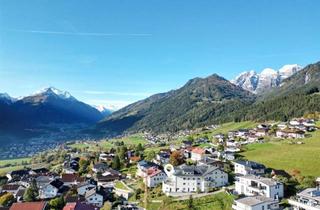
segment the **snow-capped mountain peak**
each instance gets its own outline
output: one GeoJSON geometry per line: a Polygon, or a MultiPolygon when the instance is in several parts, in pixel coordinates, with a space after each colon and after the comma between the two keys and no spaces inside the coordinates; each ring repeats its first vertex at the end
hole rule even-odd
{"type": "Polygon", "coordinates": [[[303,68],[297,64],[287,64],[282,67],[278,70],[275,70],[271,68],[266,68],[262,70],[259,74],[254,71],[253,70],[244,72],[240,74],[233,80],[231,80],[232,83],[243,88],[244,89],[254,93],[259,93],[264,92],[274,87],[280,86],[283,80],[291,76],[303,68]]]}
{"type": "Polygon", "coordinates": [[[43,88],[43,89],[34,93],[33,95],[37,95],[41,94],[48,95],[54,95],[59,97],[63,99],[70,99],[75,100],[75,99],[70,93],[66,91],[62,91],[54,87],[46,87],[48,88],[43,88]]]}
{"type": "Polygon", "coordinates": [[[4,101],[8,103],[12,103],[16,101],[17,99],[14,98],[9,95],[10,94],[4,93],[0,93],[0,100],[4,101]]]}
{"type": "Polygon", "coordinates": [[[279,74],[282,79],[288,78],[288,77],[301,70],[303,68],[297,64],[287,64],[289,65],[284,65],[283,67],[279,69],[279,74]]]}
{"type": "Polygon", "coordinates": [[[93,105],[93,107],[99,111],[103,116],[107,116],[111,114],[111,113],[115,111],[115,110],[109,108],[102,105],[93,105]]]}
{"type": "Polygon", "coordinates": [[[277,71],[271,68],[265,68],[265,70],[264,68],[260,74],[261,77],[262,75],[265,76],[276,76],[277,75],[277,71]]]}

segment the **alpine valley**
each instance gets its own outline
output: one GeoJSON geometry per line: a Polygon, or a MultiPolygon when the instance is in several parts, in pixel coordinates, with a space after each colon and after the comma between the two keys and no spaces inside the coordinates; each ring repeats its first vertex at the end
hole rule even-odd
{"type": "Polygon", "coordinates": [[[255,121],[274,120],[280,120],[285,121],[292,117],[299,117],[307,113],[320,111],[320,95],[318,94],[320,86],[320,62],[306,66],[304,69],[298,65],[286,65],[277,71],[269,68],[265,69],[259,74],[252,71],[243,73],[231,82],[217,75],[213,75],[206,78],[196,78],[189,81],[181,88],[164,93],[154,95],[144,100],[132,104],[115,112],[98,123],[96,127],[97,131],[107,134],[120,134],[124,132],[134,133],[143,131],[147,131],[160,133],[169,131],[173,132],[184,129],[190,129],[208,125],[232,121],[236,121],[251,120],[255,121]]]}
{"type": "Polygon", "coordinates": [[[185,129],[191,129],[224,122],[250,120],[254,121],[275,120],[280,120],[284,121],[290,118],[302,116],[303,114],[320,111],[320,95],[318,94],[320,86],[320,62],[303,67],[296,64],[284,66],[278,70],[267,68],[260,73],[253,71],[244,72],[233,80],[229,81],[218,75],[214,74],[205,78],[195,78],[190,80],[181,88],[167,92],[157,94],[129,105],[117,111],[113,112],[102,107],[93,107],[78,100],[68,93],[52,87],[47,88],[32,95],[18,99],[13,98],[6,94],[0,94],[0,132],[2,142],[11,142],[6,139],[19,142],[41,137],[43,138],[68,140],[74,138],[99,138],[146,131],[155,133],[174,132],[185,129]]]}

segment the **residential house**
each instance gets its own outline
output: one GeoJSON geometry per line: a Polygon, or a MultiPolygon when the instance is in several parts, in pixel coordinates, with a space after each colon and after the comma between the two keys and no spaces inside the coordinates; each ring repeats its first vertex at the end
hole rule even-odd
{"type": "Polygon", "coordinates": [[[215,158],[214,158],[209,157],[205,158],[197,163],[199,164],[197,165],[210,165],[210,166],[219,168],[223,170],[227,167],[228,164],[225,162],[215,159],[215,158]]]}
{"type": "Polygon", "coordinates": [[[129,203],[125,203],[127,204],[122,204],[117,206],[117,210],[143,210],[145,209],[138,206],[135,204],[129,203]]]}
{"type": "Polygon", "coordinates": [[[268,129],[256,129],[255,131],[255,135],[258,137],[263,137],[267,135],[268,133],[268,129]]]}
{"type": "Polygon", "coordinates": [[[6,175],[8,179],[8,181],[19,181],[22,177],[29,176],[29,169],[20,169],[22,170],[18,170],[12,171],[6,174],[6,175]]]}
{"type": "Polygon", "coordinates": [[[55,178],[51,176],[40,176],[36,178],[35,179],[36,183],[38,188],[40,189],[42,188],[54,180],[55,178]]]}
{"type": "Polygon", "coordinates": [[[78,174],[62,174],[61,176],[61,180],[64,184],[66,186],[70,186],[68,187],[78,185],[80,183],[84,182],[84,178],[79,176],[78,174]]]}
{"type": "Polygon", "coordinates": [[[147,161],[143,160],[141,161],[139,161],[137,165],[137,170],[136,175],[140,177],[146,177],[147,175],[147,170],[151,168],[160,168],[160,166],[159,165],[152,162],[147,161]]]}
{"type": "Polygon", "coordinates": [[[243,194],[247,196],[255,196],[259,195],[274,199],[278,199],[283,197],[284,195],[284,188],[282,183],[272,179],[253,175],[244,175],[246,176],[242,176],[236,177],[235,187],[235,191],[239,194],[243,194]]]}
{"type": "Polygon", "coordinates": [[[90,190],[85,193],[85,197],[86,203],[99,207],[102,207],[104,202],[104,192],[98,187],[90,190]]]}
{"type": "Polygon", "coordinates": [[[287,129],[288,125],[284,122],[280,123],[276,126],[281,130],[283,130],[287,129]]]}
{"type": "Polygon", "coordinates": [[[191,154],[191,159],[194,161],[199,161],[206,157],[207,155],[207,154],[206,150],[199,147],[196,147],[192,149],[191,154]]]}
{"type": "Polygon", "coordinates": [[[115,156],[115,154],[111,153],[101,153],[99,156],[99,160],[102,161],[112,161],[115,156]]]}
{"type": "Polygon", "coordinates": [[[96,187],[97,185],[97,183],[93,180],[89,180],[89,181],[78,184],[77,189],[78,195],[84,196],[86,193],[88,191],[96,187]]]}
{"type": "Polygon", "coordinates": [[[279,138],[294,138],[296,139],[305,138],[305,132],[300,130],[294,129],[287,129],[285,130],[280,130],[276,131],[276,137],[279,138]]]}
{"type": "Polygon", "coordinates": [[[154,160],[152,161],[155,163],[159,165],[164,165],[169,163],[170,157],[170,152],[168,151],[160,151],[156,156],[154,160]]]}
{"type": "Polygon", "coordinates": [[[315,188],[308,188],[304,190],[299,193],[294,197],[292,197],[288,200],[290,205],[293,207],[293,210],[319,210],[320,208],[320,178],[318,178],[317,181],[317,187],[315,188]]]}
{"type": "Polygon", "coordinates": [[[136,163],[142,159],[138,156],[133,156],[129,158],[129,162],[132,164],[136,163]]]}
{"type": "Polygon", "coordinates": [[[63,182],[57,179],[56,179],[45,185],[43,187],[39,188],[39,197],[42,199],[54,198],[55,197],[59,194],[59,190],[62,189],[62,188],[64,184],[63,182]]]}
{"type": "Polygon", "coordinates": [[[233,206],[232,204],[232,209],[235,210],[280,210],[279,203],[279,202],[280,201],[269,198],[268,198],[264,196],[254,196],[250,197],[246,197],[235,200],[233,206]]]}
{"type": "Polygon", "coordinates": [[[10,210],[45,210],[47,206],[47,202],[42,201],[40,202],[31,202],[17,203],[13,203],[13,204],[10,208],[10,210]]]}
{"type": "Polygon", "coordinates": [[[160,184],[164,181],[166,180],[167,176],[163,171],[157,168],[152,167],[147,170],[147,175],[144,179],[143,177],[143,181],[147,186],[148,187],[155,187],[160,184]]]}
{"type": "Polygon", "coordinates": [[[1,192],[5,192],[12,193],[15,198],[17,197],[17,194],[19,190],[24,189],[24,187],[17,184],[7,184],[3,185],[0,189],[1,189],[1,192]]]}
{"type": "Polygon", "coordinates": [[[49,169],[42,167],[40,168],[31,169],[29,172],[29,174],[35,176],[35,175],[40,176],[45,176],[49,174],[50,173],[49,169]]]}
{"type": "Polygon", "coordinates": [[[92,169],[93,172],[98,173],[103,173],[110,167],[105,163],[101,162],[101,163],[94,164],[93,168],[92,169]]]}
{"type": "Polygon", "coordinates": [[[228,183],[228,174],[222,170],[218,168],[207,165],[188,165],[184,164],[178,167],[174,167],[169,164],[165,166],[165,172],[168,177],[163,183],[162,187],[162,191],[167,194],[176,193],[176,192],[183,193],[188,193],[200,191],[201,192],[208,192],[210,189],[227,185],[228,183]]]}
{"type": "Polygon", "coordinates": [[[243,160],[238,160],[233,162],[234,166],[234,170],[235,174],[240,175],[250,175],[248,174],[257,175],[261,175],[265,174],[265,171],[266,167],[262,164],[251,161],[243,160]]]}
{"type": "Polygon", "coordinates": [[[99,208],[90,204],[84,203],[82,203],[78,201],[76,202],[68,203],[64,206],[63,210],[99,210],[99,208]]]}
{"type": "Polygon", "coordinates": [[[121,173],[118,171],[111,168],[107,169],[104,173],[100,174],[98,174],[96,175],[96,179],[98,183],[98,185],[103,185],[109,183],[107,182],[112,182],[116,180],[120,180],[122,177],[121,173]]]}

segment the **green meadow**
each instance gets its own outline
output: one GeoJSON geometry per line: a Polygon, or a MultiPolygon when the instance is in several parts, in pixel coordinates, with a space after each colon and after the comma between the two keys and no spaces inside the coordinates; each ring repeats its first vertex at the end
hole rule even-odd
{"type": "Polygon", "coordinates": [[[266,143],[260,144],[256,144],[248,145],[245,152],[241,153],[245,158],[265,164],[268,167],[276,169],[283,169],[289,173],[293,170],[296,169],[300,170],[302,175],[320,176],[320,130],[315,132],[311,133],[312,137],[306,138],[302,140],[297,140],[291,142],[294,142],[301,141],[305,144],[291,144],[290,140],[270,141],[266,143]]]}

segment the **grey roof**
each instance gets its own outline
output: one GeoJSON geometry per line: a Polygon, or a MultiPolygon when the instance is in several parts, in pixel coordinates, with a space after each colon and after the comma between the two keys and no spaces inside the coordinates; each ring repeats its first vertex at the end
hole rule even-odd
{"type": "Polygon", "coordinates": [[[253,197],[247,197],[241,198],[235,201],[238,203],[239,203],[249,206],[255,206],[259,204],[261,204],[266,202],[270,203],[268,202],[276,202],[274,203],[278,202],[274,200],[273,199],[262,196],[257,196],[253,197]]]}
{"type": "Polygon", "coordinates": [[[312,200],[316,200],[316,201],[320,202],[320,190],[319,190],[316,188],[308,188],[299,193],[297,195],[301,197],[307,198],[312,200]]]}
{"type": "Polygon", "coordinates": [[[95,194],[98,194],[104,197],[103,193],[104,194],[102,191],[104,190],[100,189],[97,189],[96,187],[88,191],[86,191],[85,196],[85,198],[88,198],[95,194]]]}
{"type": "Polygon", "coordinates": [[[241,160],[238,160],[234,161],[235,163],[240,164],[253,169],[265,169],[266,167],[262,164],[252,161],[241,160]]]}
{"type": "Polygon", "coordinates": [[[105,163],[98,163],[96,164],[92,167],[98,170],[104,170],[109,168],[107,164],[105,163]]]}
{"type": "Polygon", "coordinates": [[[210,166],[208,165],[197,165],[199,166],[192,165],[188,165],[184,164],[176,168],[175,169],[175,173],[173,173],[177,176],[202,176],[220,168],[210,166]]]}
{"type": "Polygon", "coordinates": [[[251,175],[244,175],[246,176],[242,176],[238,178],[244,178],[252,180],[258,182],[262,183],[269,186],[274,186],[278,184],[282,184],[281,182],[277,182],[276,180],[269,178],[257,176],[251,175]]]}

